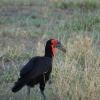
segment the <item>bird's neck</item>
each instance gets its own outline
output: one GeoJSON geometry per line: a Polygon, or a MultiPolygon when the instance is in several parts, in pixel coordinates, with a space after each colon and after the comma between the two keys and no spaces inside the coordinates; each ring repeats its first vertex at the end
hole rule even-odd
{"type": "Polygon", "coordinates": [[[54,57],[50,54],[45,53],[47,54],[43,55],[46,57],[52,58],[54,57]]]}
{"type": "Polygon", "coordinates": [[[47,50],[45,50],[45,55],[44,56],[46,57],[53,58],[53,55],[51,50],[49,49],[47,50]]]}

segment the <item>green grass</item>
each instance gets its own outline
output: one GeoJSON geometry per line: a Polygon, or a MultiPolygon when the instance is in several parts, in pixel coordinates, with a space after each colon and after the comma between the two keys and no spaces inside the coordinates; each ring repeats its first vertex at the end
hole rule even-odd
{"type": "Polygon", "coordinates": [[[54,3],[56,7],[63,9],[72,8],[78,9],[79,8],[85,10],[94,10],[99,8],[100,6],[99,7],[100,3],[98,0],[74,0],[76,1],[70,0],[56,0],[58,1],[54,3]]]}
{"type": "MultiPolygon", "coordinates": [[[[16,100],[20,99],[25,100],[26,88],[22,89],[21,91],[16,94],[11,93],[11,88],[13,84],[19,75],[19,71],[22,67],[32,57],[38,55],[44,55],[44,46],[46,41],[50,38],[56,38],[60,40],[64,44],[67,49],[66,55],[59,51],[58,52],[54,59],[52,77],[52,81],[53,81],[51,85],[47,84],[45,92],[48,100],[99,100],[100,98],[100,67],[99,69],[100,63],[100,0],[51,0],[47,1],[43,0],[0,0],[0,99],[4,98],[4,100],[16,100]]],[[[32,90],[31,99],[41,100],[41,95],[37,86],[32,90]]]]}
{"type": "Polygon", "coordinates": [[[25,0],[1,0],[0,2],[0,6],[5,5],[30,5],[28,6],[33,5],[35,5],[33,4],[38,5],[45,4],[44,0],[27,0],[29,1],[25,0]]]}

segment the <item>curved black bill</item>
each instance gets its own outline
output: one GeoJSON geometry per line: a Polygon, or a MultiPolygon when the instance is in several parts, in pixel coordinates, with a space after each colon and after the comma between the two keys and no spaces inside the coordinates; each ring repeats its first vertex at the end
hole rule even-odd
{"type": "Polygon", "coordinates": [[[64,46],[59,42],[56,47],[61,50],[65,53],[66,53],[66,50],[64,46]]]}

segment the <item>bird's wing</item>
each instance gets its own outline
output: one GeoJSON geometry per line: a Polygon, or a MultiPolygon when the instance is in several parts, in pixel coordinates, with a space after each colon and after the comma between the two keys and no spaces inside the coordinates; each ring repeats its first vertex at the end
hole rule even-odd
{"type": "Polygon", "coordinates": [[[25,65],[24,65],[20,72],[20,76],[23,77],[27,75],[32,69],[35,69],[33,68],[35,64],[35,59],[37,58],[33,58],[25,65]]]}
{"type": "Polygon", "coordinates": [[[43,74],[44,73],[45,73],[52,70],[52,60],[50,58],[46,57],[38,57],[36,58],[32,58],[23,68],[20,72],[20,76],[25,77],[29,79],[33,78],[31,79],[33,79],[43,74]]]}

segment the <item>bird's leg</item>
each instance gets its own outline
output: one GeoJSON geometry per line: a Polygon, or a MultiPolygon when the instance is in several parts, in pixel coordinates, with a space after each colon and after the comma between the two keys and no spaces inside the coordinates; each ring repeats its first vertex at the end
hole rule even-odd
{"type": "Polygon", "coordinates": [[[46,100],[46,98],[44,92],[45,91],[41,91],[41,95],[42,94],[44,100],[46,100]]]}
{"type": "Polygon", "coordinates": [[[27,100],[30,100],[30,87],[27,86],[27,100]]]}
{"type": "Polygon", "coordinates": [[[48,82],[50,84],[52,84],[52,79],[50,74],[48,82]]]}
{"type": "Polygon", "coordinates": [[[45,83],[40,83],[40,90],[44,100],[46,100],[46,98],[44,92],[45,87],[45,83]]]}

